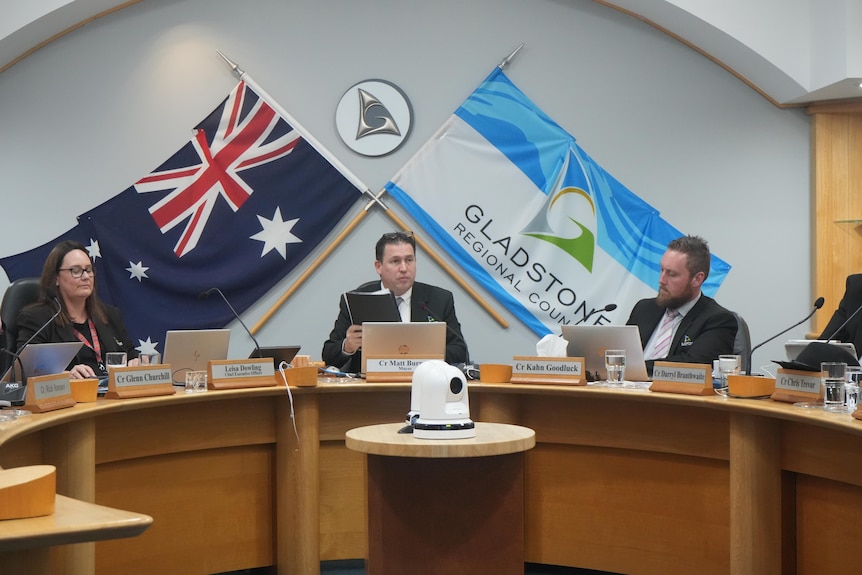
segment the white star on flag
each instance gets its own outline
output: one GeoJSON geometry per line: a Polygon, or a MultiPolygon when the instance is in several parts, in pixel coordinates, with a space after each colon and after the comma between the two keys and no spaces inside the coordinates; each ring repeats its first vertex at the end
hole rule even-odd
{"type": "Polygon", "coordinates": [[[134,263],[130,261],[130,267],[124,269],[130,273],[129,279],[137,279],[140,283],[142,280],[142,278],[148,278],[146,272],[149,268],[142,265],[142,262],[134,263]]]}
{"type": "Polygon", "coordinates": [[[101,256],[100,249],[98,241],[91,238],[90,241],[90,245],[86,247],[87,252],[91,259],[95,260],[94,259],[101,256]]]}
{"type": "Polygon", "coordinates": [[[159,342],[152,342],[149,336],[146,341],[138,339],[140,345],[135,348],[141,354],[150,354],[157,353],[156,347],[159,342]]]}
{"type": "Polygon", "coordinates": [[[258,219],[262,227],[262,231],[250,237],[251,239],[264,242],[261,257],[275,249],[286,261],[286,244],[291,243],[300,243],[303,241],[292,234],[292,229],[298,221],[298,218],[284,222],[280,212],[280,207],[277,207],[271,221],[262,216],[258,215],[258,219]]]}

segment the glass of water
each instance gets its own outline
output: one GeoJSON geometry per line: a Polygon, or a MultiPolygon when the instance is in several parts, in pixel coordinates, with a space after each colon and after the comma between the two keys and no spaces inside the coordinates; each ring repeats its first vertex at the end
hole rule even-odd
{"type": "Polygon", "coordinates": [[[618,349],[609,349],[605,351],[605,362],[607,382],[609,386],[622,386],[624,382],[626,359],[626,351],[618,349]]]}
{"type": "Polygon", "coordinates": [[[725,397],[728,395],[728,377],[732,375],[739,375],[741,367],[741,355],[726,354],[718,356],[719,379],[713,382],[714,392],[718,395],[725,397]]]}
{"type": "Polygon", "coordinates": [[[847,365],[843,362],[821,362],[821,379],[824,395],[824,409],[833,412],[846,412],[845,399],[844,395],[846,379],[846,373],[847,365]]]}
{"type": "Polygon", "coordinates": [[[845,404],[849,412],[854,412],[857,406],[859,391],[859,386],[862,381],[862,367],[848,365],[846,369],[845,398],[845,404]]]}

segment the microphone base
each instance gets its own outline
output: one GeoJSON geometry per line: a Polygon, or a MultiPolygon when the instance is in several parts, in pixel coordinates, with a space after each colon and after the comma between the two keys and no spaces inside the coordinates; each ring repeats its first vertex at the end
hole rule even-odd
{"type": "Polygon", "coordinates": [[[10,406],[21,406],[25,404],[26,384],[18,382],[7,382],[0,387],[0,402],[8,402],[10,406]]]}

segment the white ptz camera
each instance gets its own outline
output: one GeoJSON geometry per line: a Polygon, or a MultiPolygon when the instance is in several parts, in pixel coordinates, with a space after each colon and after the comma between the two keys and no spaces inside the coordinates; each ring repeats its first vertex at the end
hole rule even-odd
{"type": "Polygon", "coordinates": [[[419,365],[413,372],[411,396],[411,411],[408,415],[408,423],[412,423],[414,437],[425,439],[451,439],[475,437],[475,423],[470,419],[468,389],[465,376],[461,370],[440,360],[428,360],[419,365]]]}

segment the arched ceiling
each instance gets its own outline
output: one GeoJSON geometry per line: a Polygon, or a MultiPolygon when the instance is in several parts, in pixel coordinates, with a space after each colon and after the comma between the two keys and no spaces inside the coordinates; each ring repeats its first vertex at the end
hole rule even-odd
{"type": "MultiPolygon", "coordinates": [[[[717,0],[706,4],[700,0],[592,0],[598,3],[620,11],[654,26],[719,64],[776,105],[799,105],[817,101],[862,98],[862,33],[862,4],[855,0],[717,0]]],[[[51,41],[98,18],[137,3],[142,0],[0,0],[0,14],[4,15],[0,25],[0,73],[51,41]]]]}

